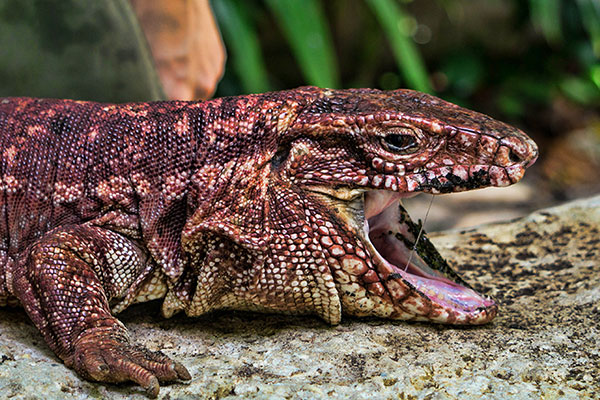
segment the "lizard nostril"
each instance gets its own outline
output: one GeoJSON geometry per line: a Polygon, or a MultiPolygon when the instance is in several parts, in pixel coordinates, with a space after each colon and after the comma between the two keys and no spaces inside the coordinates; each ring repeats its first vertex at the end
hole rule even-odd
{"type": "Polygon", "coordinates": [[[509,152],[508,156],[511,163],[518,163],[522,161],[522,158],[512,149],[510,149],[509,152]]]}

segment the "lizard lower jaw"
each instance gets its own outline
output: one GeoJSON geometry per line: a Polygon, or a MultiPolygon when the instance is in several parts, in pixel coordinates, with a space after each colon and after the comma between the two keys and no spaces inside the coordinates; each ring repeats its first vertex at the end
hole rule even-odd
{"type": "MultiPolygon", "coordinates": [[[[417,246],[422,250],[410,255],[416,239],[414,229],[415,225],[401,205],[402,194],[383,191],[366,192],[364,202],[365,218],[363,239],[372,254],[379,278],[387,287],[395,306],[402,310],[398,314],[399,319],[433,320],[439,322],[461,324],[479,324],[488,322],[496,316],[497,305],[490,299],[484,297],[473,290],[445,263],[431,244],[426,251],[422,246],[417,246]],[[429,266],[424,259],[430,260],[429,266]]],[[[422,236],[418,243],[428,240],[422,236]]]]}

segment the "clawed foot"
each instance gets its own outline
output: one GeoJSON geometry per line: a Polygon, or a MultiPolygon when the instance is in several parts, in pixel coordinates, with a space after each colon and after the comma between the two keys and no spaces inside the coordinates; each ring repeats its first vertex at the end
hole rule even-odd
{"type": "Polygon", "coordinates": [[[181,364],[172,360],[159,351],[153,352],[141,346],[131,344],[127,338],[121,334],[95,331],[87,334],[76,342],[73,358],[67,361],[79,374],[88,379],[96,381],[115,383],[130,381],[135,382],[143,387],[151,398],[157,397],[160,389],[159,382],[166,382],[180,380],[190,380],[191,376],[187,369],[181,364]]]}

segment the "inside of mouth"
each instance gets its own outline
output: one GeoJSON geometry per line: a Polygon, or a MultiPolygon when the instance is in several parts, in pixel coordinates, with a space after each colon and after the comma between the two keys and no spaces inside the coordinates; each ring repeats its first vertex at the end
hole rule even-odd
{"type": "MultiPolygon", "coordinates": [[[[397,193],[381,191],[366,193],[365,198],[365,226],[366,234],[377,253],[379,260],[385,271],[401,276],[403,280],[411,284],[414,288],[427,297],[435,304],[461,311],[473,311],[494,305],[493,301],[485,298],[470,288],[458,282],[436,269],[434,265],[428,265],[418,251],[413,249],[417,234],[414,231],[414,224],[400,203],[402,195],[397,193]]],[[[422,234],[420,242],[424,239],[422,234]]]]}

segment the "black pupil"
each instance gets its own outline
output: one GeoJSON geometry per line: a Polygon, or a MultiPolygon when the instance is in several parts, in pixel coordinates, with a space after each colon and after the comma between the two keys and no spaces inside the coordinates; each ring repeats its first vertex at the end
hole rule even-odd
{"type": "Polygon", "coordinates": [[[391,151],[398,152],[408,152],[416,148],[416,141],[414,136],[406,134],[387,134],[384,139],[388,145],[391,151]]]}

